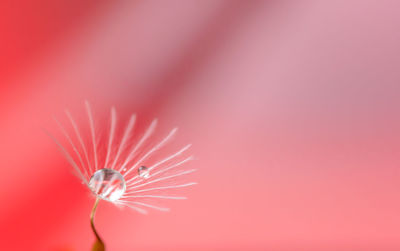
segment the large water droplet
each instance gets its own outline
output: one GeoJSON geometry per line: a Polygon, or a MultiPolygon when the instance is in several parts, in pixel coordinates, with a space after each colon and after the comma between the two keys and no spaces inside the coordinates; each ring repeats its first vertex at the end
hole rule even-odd
{"type": "Polygon", "coordinates": [[[125,181],[122,175],[118,171],[111,169],[105,168],[99,170],[94,173],[89,182],[90,189],[99,197],[102,199],[110,201],[115,201],[119,199],[125,193],[126,187],[125,181]]]}
{"type": "Polygon", "coordinates": [[[138,173],[140,177],[145,179],[149,178],[150,174],[150,173],[147,167],[145,166],[140,166],[138,170],[138,173]]]}

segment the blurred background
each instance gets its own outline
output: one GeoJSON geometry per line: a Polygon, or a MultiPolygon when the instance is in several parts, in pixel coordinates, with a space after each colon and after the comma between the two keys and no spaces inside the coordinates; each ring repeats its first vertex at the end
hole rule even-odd
{"type": "Polygon", "coordinates": [[[400,201],[398,197],[400,174],[400,30],[399,1],[245,1],[239,0],[169,1],[6,1],[0,1],[0,241],[3,250],[89,250],[94,239],[87,219],[94,201],[89,192],[72,173],[72,169],[41,128],[54,128],[53,115],[62,116],[66,107],[77,113],[84,111],[83,100],[88,99],[99,117],[108,115],[110,105],[115,105],[122,121],[135,111],[142,126],[157,116],[163,129],[180,126],[177,144],[193,143],[192,152],[198,159],[189,165],[199,170],[192,178],[200,184],[184,191],[190,200],[170,203],[173,211],[142,216],[130,210],[121,210],[108,203],[100,203],[97,214],[97,226],[110,250],[217,250],[381,250],[400,250],[400,201]]]}

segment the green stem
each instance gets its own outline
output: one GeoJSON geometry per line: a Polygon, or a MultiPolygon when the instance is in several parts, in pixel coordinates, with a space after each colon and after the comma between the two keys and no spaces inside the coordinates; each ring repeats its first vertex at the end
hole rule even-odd
{"type": "Polygon", "coordinates": [[[104,243],[97,232],[95,227],[94,224],[94,218],[97,207],[100,200],[99,198],[96,198],[96,200],[90,215],[90,221],[92,230],[96,237],[96,241],[93,246],[92,249],[92,251],[105,251],[105,247],[104,243]]]}

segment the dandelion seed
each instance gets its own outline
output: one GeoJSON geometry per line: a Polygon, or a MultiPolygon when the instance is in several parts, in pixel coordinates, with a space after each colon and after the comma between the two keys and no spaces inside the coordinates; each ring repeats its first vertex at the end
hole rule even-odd
{"type": "Polygon", "coordinates": [[[194,169],[184,171],[172,172],[183,164],[193,159],[192,155],[183,160],[179,159],[191,145],[186,146],[179,151],[147,165],[147,161],[173,138],[177,131],[176,127],[158,143],[153,144],[154,146],[147,152],[142,151],[144,144],[149,141],[155,131],[157,119],[153,121],[136,144],[129,144],[132,140],[133,131],[136,120],[136,115],[131,116],[123,132],[122,137],[118,137],[117,113],[114,106],[111,110],[110,127],[108,138],[104,140],[105,144],[99,144],[99,138],[100,134],[96,133],[95,128],[101,129],[101,125],[96,125],[95,117],[89,104],[86,100],[85,105],[88,118],[87,122],[91,130],[88,136],[83,133],[69,111],[65,111],[74,131],[72,137],[57,119],[56,122],[73,151],[70,151],[52,136],[49,135],[56,143],[76,172],[82,183],[86,185],[97,198],[91,213],[91,227],[97,239],[92,250],[105,250],[104,245],[94,226],[94,217],[98,203],[102,200],[124,207],[130,208],[139,213],[146,214],[148,209],[163,211],[168,211],[168,208],[152,204],[150,200],[181,200],[187,197],[175,196],[175,190],[197,184],[193,182],[183,183],[174,182],[176,178],[193,173],[194,169]],[[91,145],[87,145],[83,142],[91,142],[91,145]],[[164,194],[170,191],[174,194],[164,194]]]}

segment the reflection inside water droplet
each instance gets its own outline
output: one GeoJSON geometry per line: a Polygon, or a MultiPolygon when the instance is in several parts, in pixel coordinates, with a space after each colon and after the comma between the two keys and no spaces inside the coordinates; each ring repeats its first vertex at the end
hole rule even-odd
{"type": "Polygon", "coordinates": [[[142,178],[146,179],[149,178],[150,174],[150,173],[147,167],[145,166],[140,166],[138,170],[138,175],[142,178]]]}
{"type": "Polygon", "coordinates": [[[89,187],[96,195],[102,199],[110,201],[116,201],[122,196],[126,189],[125,181],[122,175],[118,171],[111,169],[106,168],[98,170],[94,173],[89,182],[89,187]]]}

